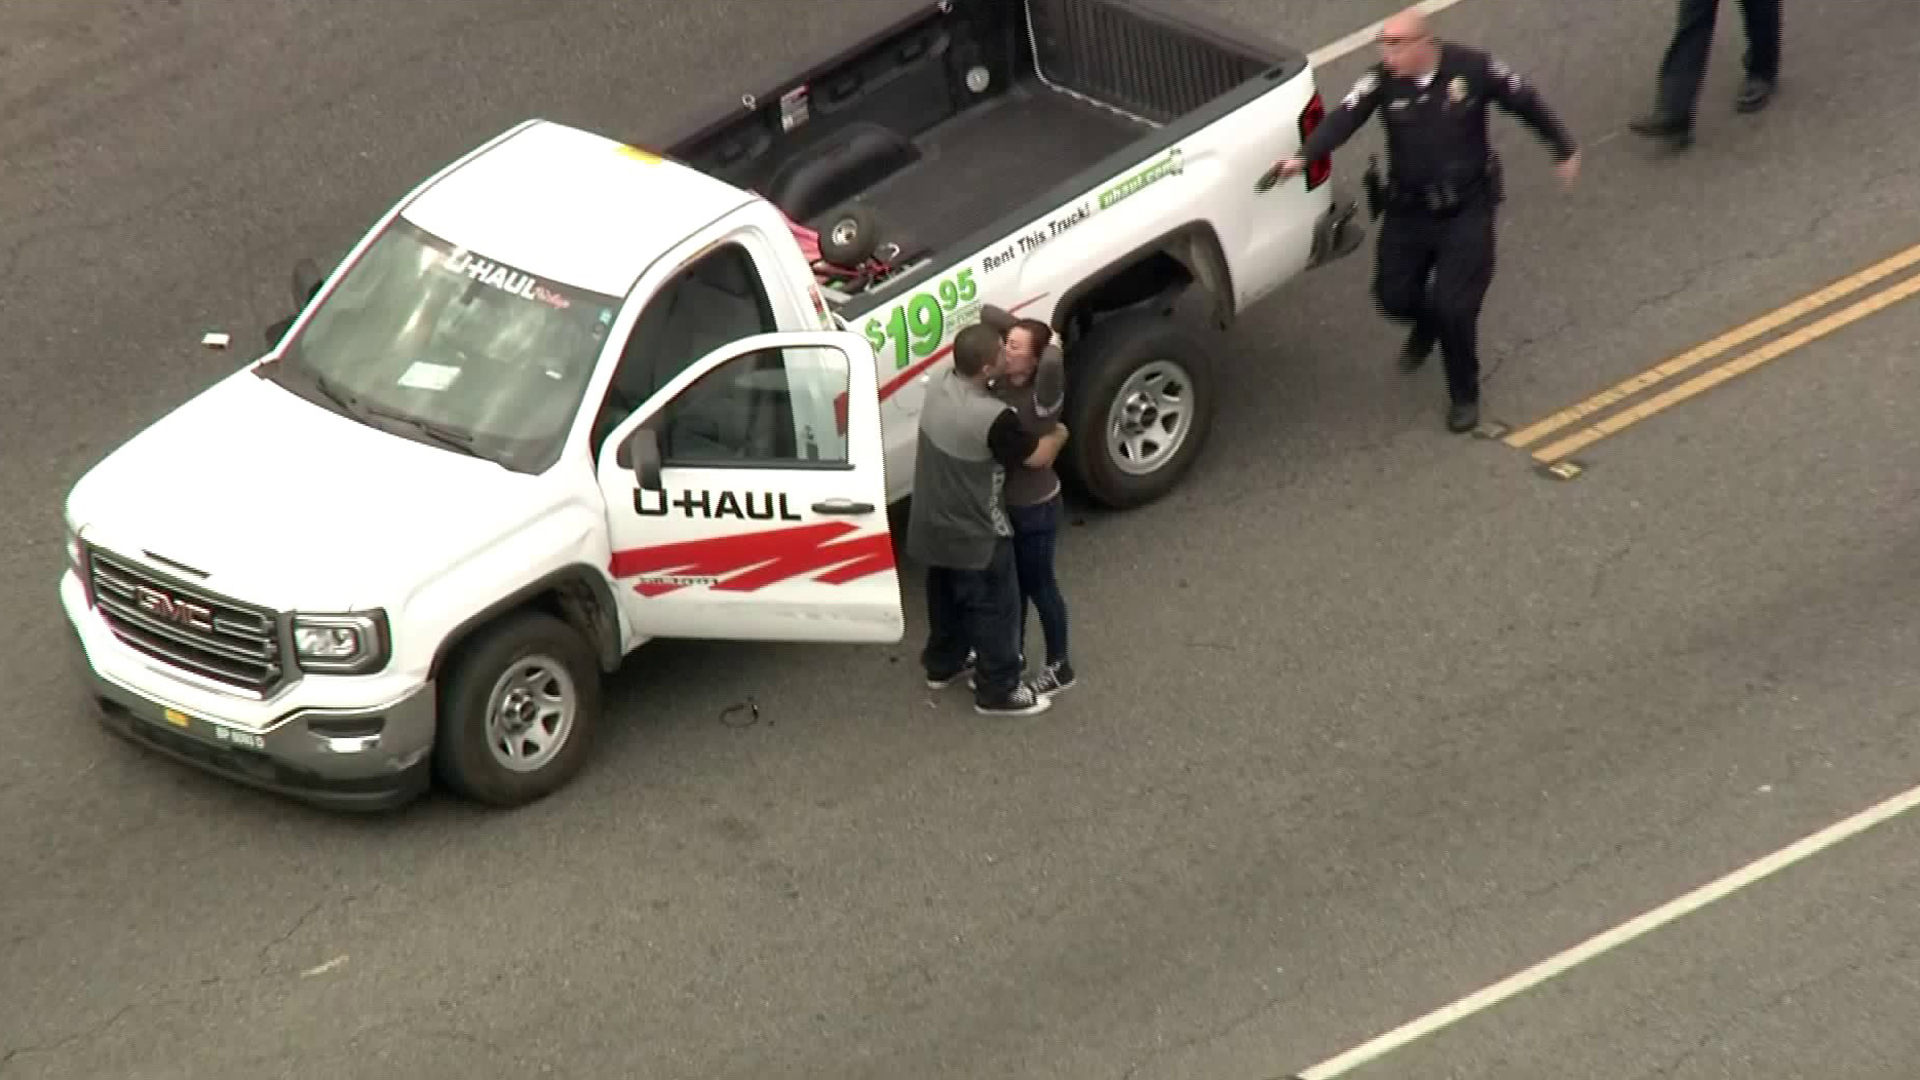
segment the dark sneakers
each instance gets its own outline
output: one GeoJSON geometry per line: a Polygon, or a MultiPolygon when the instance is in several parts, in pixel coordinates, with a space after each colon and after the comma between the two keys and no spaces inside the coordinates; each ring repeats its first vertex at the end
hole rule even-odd
{"type": "Polygon", "coordinates": [[[1051,699],[1038,691],[1032,683],[1023,682],[998,699],[976,699],[974,710],[981,715],[1028,716],[1047,711],[1052,705],[1051,699]]]}
{"type": "Polygon", "coordinates": [[[926,680],[927,688],[934,690],[944,689],[965,678],[971,683],[975,660],[975,655],[970,651],[961,667],[957,670],[943,675],[928,673],[926,680]]]}
{"type": "Polygon", "coordinates": [[[963,680],[976,695],[975,712],[985,715],[1027,716],[1043,712],[1051,707],[1050,694],[1073,686],[1074,678],[1070,666],[1062,665],[1044,667],[1040,679],[1020,683],[1011,691],[998,700],[980,699],[975,677],[975,655],[971,652],[959,670],[943,675],[927,674],[926,683],[929,689],[945,689],[963,680]]]}
{"type": "Polygon", "coordinates": [[[1070,661],[1064,660],[1044,666],[1032,684],[1035,690],[1043,696],[1050,696],[1072,688],[1078,682],[1070,661]]]}
{"type": "Polygon", "coordinates": [[[1075,686],[1077,679],[1069,661],[1061,661],[1043,666],[1038,676],[1032,680],[1023,682],[1000,701],[983,701],[976,699],[975,711],[984,715],[1003,715],[1026,716],[1046,711],[1052,705],[1052,696],[1075,686]]]}
{"type": "Polygon", "coordinates": [[[1479,425],[1479,409],[1476,403],[1454,403],[1449,410],[1447,420],[1448,430],[1457,434],[1472,431],[1479,425]]]}

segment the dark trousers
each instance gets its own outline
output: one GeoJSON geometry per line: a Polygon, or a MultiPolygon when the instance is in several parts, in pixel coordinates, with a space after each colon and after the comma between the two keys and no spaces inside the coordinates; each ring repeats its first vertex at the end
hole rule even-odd
{"type": "Polygon", "coordinates": [[[1062,498],[1057,494],[1045,502],[1028,506],[1009,506],[1009,514],[1014,532],[1014,547],[1019,593],[1020,652],[1025,654],[1026,611],[1030,603],[1038,612],[1045,643],[1046,661],[1049,665],[1067,661],[1067,609],[1055,572],[1055,552],[1062,511],[1062,498]]]}
{"type": "Polygon", "coordinates": [[[976,700],[984,705],[1001,701],[1018,686],[1023,672],[1018,651],[1019,597],[1012,543],[1004,538],[997,542],[987,566],[978,570],[928,566],[925,589],[930,633],[921,660],[929,677],[948,677],[963,667],[970,649],[975,655],[976,700]]]}
{"type": "MultiPolygon", "coordinates": [[[[1720,0],[1678,0],[1675,31],[1660,67],[1656,108],[1669,119],[1690,123],[1705,75],[1720,0]]],[[[1780,58],[1781,38],[1780,0],[1740,0],[1748,47],[1742,64],[1749,77],[1771,82],[1777,78],[1780,58]]]]}
{"type": "Polygon", "coordinates": [[[1384,215],[1379,235],[1374,286],[1375,300],[1385,317],[1412,325],[1439,343],[1442,352],[1449,394],[1455,404],[1479,403],[1478,319],[1495,271],[1495,204],[1485,200],[1446,216],[1415,210],[1391,209],[1384,215]]]}

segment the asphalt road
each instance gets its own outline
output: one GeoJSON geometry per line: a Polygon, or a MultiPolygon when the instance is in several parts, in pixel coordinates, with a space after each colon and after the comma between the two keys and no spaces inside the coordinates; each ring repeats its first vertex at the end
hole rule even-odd
{"type": "MultiPolygon", "coordinates": [[[[536,113],[634,138],[734,96],[733,73],[822,50],[900,4],[486,0],[14,0],[0,10],[0,495],[0,589],[15,611],[0,674],[13,702],[0,778],[0,1077],[915,1077],[1265,1078],[1320,1062],[1919,782],[1920,624],[1910,600],[1920,534],[1912,351],[1920,299],[1900,303],[1585,449],[1576,480],[1546,479],[1521,449],[1444,433],[1438,370],[1400,377],[1392,331],[1371,314],[1364,256],[1296,282],[1219,343],[1235,371],[1209,456],[1180,495],[1141,513],[1080,517],[1063,550],[1083,684],[1038,722],[986,722],[915,679],[917,626],[901,649],[649,646],[620,677],[596,764],[561,796],[508,816],[437,798],[388,819],[335,818],[140,756],[94,727],[69,669],[55,595],[62,493],[102,453],[242,360],[195,346],[215,327],[250,343],[282,310],[294,258],[332,259],[415,180],[506,125],[536,113]],[[730,727],[720,715],[750,695],[760,722],[730,727]]],[[[1441,31],[1496,48],[1538,81],[1589,148],[1581,185],[1563,192],[1522,128],[1502,126],[1511,194],[1485,330],[1491,419],[1524,425],[1919,240],[1920,144],[1906,87],[1920,57],[1908,0],[1808,0],[1790,6],[1784,94],[1760,117],[1731,114],[1738,26],[1724,28],[1695,151],[1664,160],[1620,132],[1645,99],[1671,4],[1469,0],[1437,17],[1441,31]]],[[[1913,821],[1898,819],[1351,1074],[1372,1077],[1906,1077],[1917,1059],[1913,821]]],[[[1311,49],[1395,4],[1203,0],[1218,13],[1311,49]]],[[[1330,98],[1345,93],[1365,53],[1323,71],[1330,98]]],[[[1339,155],[1351,177],[1376,135],[1339,155]]]]}

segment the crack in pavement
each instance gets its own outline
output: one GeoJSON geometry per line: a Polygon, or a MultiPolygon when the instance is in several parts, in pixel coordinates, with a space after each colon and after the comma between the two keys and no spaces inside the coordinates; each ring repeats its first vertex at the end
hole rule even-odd
{"type": "Polygon", "coordinates": [[[1596,561],[1588,598],[1589,604],[1598,603],[1610,573],[1632,553],[1638,537],[1629,537],[1617,549],[1596,561]]]}
{"type": "MultiPolygon", "coordinates": [[[[256,975],[263,976],[271,973],[269,953],[292,938],[312,917],[329,905],[330,901],[324,899],[315,902],[302,914],[293,923],[287,930],[258,949],[256,960],[259,971],[256,975]]],[[[350,902],[353,897],[349,896],[340,902],[350,902]]]]}
{"type": "Polygon", "coordinates": [[[256,952],[256,971],[235,977],[213,974],[165,986],[141,1000],[124,1005],[106,1019],[83,1030],[48,1041],[11,1048],[0,1054],[0,1072],[4,1072],[16,1059],[26,1055],[56,1053],[97,1038],[134,1010],[144,1007],[169,1007],[177,1004],[184,993],[199,991],[216,986],[235,986],[294,973],[291,969],[275,967],[267,954],[288,941],[322,910],[334,903],[349,903],[355,898],[350,894],[338,901],[323,900],[315,902],[293,921],[288,928],[261,946],[256,952]]]}
{"type": "Polygon", "coordinates": [[[361,1041],[393,1032],[416,1038],[429,1038],[478,1048],[521,1068],[531,1063],[529,1059],[479,1035],[453,1028],[441,1026],[414,1026],[417,1021],[415,1017],[403,1016],[375,1024],[352,1034],[340,1052],[345,1055],[353,1055],[358,1060],[364,1049],[356,1044],[361,1041]]]}
{"type": "Polygon", "coordinates": [[[67,1035],[47,1043],[31,1044],[9,1049],[0,1055],[0,1072],[5,1072],[16,1059],[32,1054],[48,1054],[60,1052],[76,1044],[97,1038],[129,1013],[147,1003],[138,1002],[125,1005],[105,1020],[82,1031],[67,1035]]]}
{"type": "MultiPolygon", "coordinates": [[[[1740,1022],[1758,1016],[1766,1016],[1796,996],[1839,977],[1854,973],[1864,965],[1865,958],[1850,958],[1792,983],[1754,1008],[1731,1013],[1708,1024],[1701,1036],[1669,1062],[1655,1065],[1637,1075],[1635,1080],[1660,1080],[1671,1077],[1740,1022]]],[[[1915,950],[1908,950],[1883,959],[1896,966],[1912,958],[1915,950]]]]}

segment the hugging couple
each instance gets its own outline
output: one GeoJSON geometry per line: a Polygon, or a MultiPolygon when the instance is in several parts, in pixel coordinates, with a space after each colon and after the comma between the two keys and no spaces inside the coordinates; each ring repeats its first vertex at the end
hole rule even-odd
{"type": "Polygon", "coordinates": [[[935,376],[922,409],[908,552],[927,567],[928,640],[922,656],[929,688],[944,688],[966,677],[979,713],[1027,716],[1047,709],[1053,695],[1074,685],[1076,676],[1068,659],[1066,607],[1055,574],[1055,547],[1062,517],[1061,484],[1052,464],[1068,436],[1058,419],[1064,396],[1063,358],[1048,325],[988,305],[978,324],[964,328],[955,342],[952,368],[935,376]],[[1038,610],[1046,648],[1045,663],[1033,679],[1024,678],[1027,605],[1038,610]]]}

